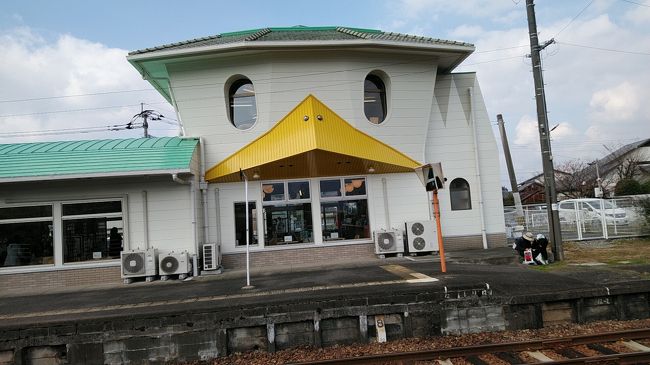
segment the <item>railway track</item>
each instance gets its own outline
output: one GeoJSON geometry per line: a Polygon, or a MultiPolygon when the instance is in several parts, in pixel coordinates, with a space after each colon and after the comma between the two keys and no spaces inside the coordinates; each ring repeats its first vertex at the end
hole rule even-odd
{"type": "Polygon", "coordinates": [[[490,364],[625,364],[650,364],[650,328],[596,334],[517,342],[512,342],[411,352],[393,353],[347,358],[294,363],[293,365],[322,364],[338,365],[343,364],[392,364],[409,365],[442,364],[446,365],[465,364],[479,365],[490,364]]]}

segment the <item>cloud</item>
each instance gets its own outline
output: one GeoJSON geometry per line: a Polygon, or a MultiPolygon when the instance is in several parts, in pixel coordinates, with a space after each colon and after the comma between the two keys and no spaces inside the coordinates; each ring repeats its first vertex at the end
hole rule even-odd
{"type": "MultiPolygon", "coordinates": [[[[114,138],[143,135],[141,130],[77,134],[59,134],[18,138],[2,138],[2,133],[21,131],[52,130],[99,127],[127,123],[140,109],[140,102],[151,103],[149,107],[171,116],[173,111],[155,91],[144,91],[134,92],[132,90],[152,89],[140,76],[125,59],[127,51],[68,35],[62,35],[53,41],[48,41],[27,26],[0,32],[0,46],[3,55],[0,59],[0,85],[12,85],[0,88],[0,124],[4,127],[0,134],[0,144],[29,140],[90,139],[101,138],[114,138]],[[90,94],[117,90],[132,91],[123,93],[55,98],[51,96],[90,94]],[[10,100],[44,98],[40,100],[6,102],[10,100]]],[[[174,135],[171,125],[153,126],[152,134],[157,135],[174,135]]]]}
{"type": "Polygon", "coordinates": [[[639,95],[641,92],[640,88],[627,81],[626,81],[614,87],[594,92],[590,102],[590,106],[597,115],[596,117],[599,121],[606,122],[616,122],[629,120],[636,115],[640,105],[639,95]]]}
{"type": "Polygon", "coordinates": [[[476,25],[462,25],[449,32],[450,37],[467,38],[474,38],[480,36],[484,31],[483,27],[476,25]]]}
{"type": "Polygon", "coordinates": [[[532,117],[528,115],[524,115],[518,123],[516,127],[516,136],[514,141],[516,145],[525,145],[534,144],[539,142],[538,125],[537,120],[532,117]]]}

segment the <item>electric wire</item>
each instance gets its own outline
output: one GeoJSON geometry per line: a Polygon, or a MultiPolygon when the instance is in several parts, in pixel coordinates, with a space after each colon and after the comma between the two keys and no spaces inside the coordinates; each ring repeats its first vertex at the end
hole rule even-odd
{"type": "Polygon", "coordinates": [[[639,5],[637,6],[649,7],[650,9],[650,5],[644,4],[629,0],[620,0],[631,4],[639,5]]]}
{"type": "MultiPolygon", "coordinates": [[[[365,70],[400,65],[404,65],[418,63],[427,63],[420,58],[407,61],[387,63],[339,70],[314,72],[302,74],[272,77],[268,78],[256,79],[256,83],[285,79],[316,76],[345,72],[365,70]]],[[[22,102],[69,98],[79,97],[96,96],[125,93],[158,91],[154,88],[145,88],[141,89],[137,89],[117,90],[78,94],[60,95],[49,96],[28,98],[0,100],[0,104],[22,102]]],[[[486,53],[490,53],[526,47],[528,45],[519,45],[474,52],[471,55],[486,53]]],[[[203,85],[191,84],[193,85],[182,85],[174,86],[174,89],[189,88],[203,85]]],[[[438,59],[453,58],[458,56],[443,56],[438,59]]],[[[205,78],[196,78],[196,80],[202,80],[205,78]]],[[[193,79],[185,79],[186,81],[193,79]]]]}
{"type": "Polygon", "coordinates": [[[584,7],[562,28],[557,32],[553,38],[555,38],[572,24],[586,9],[590,7],[590,6],[594,1],[595,0],[590,0],[585,7],[584,7]]]}
{"type": "Polygon", "coordinates": [[[638,55],[645,56],[650,56],[650,53],[646,52],[642,52],[622,50],[613,49],[601,47],[599,47],[584,45],[573,43],[562,41],[556,41],[556,43],[565,45],[569,46],[578,47],[596,50],[626,54],[638,55]]]}

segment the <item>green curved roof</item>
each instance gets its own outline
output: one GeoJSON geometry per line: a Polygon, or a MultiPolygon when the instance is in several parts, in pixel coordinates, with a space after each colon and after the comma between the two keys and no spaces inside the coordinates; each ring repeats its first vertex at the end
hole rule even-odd
{"type": "Polygon", "coordinates": [[[0,144],[0,182],[27,180],[35,180],[39,177],[47,178],[52,177],[63,178],[67,177],[118,176],[122,174],[134,175],[140,172],[145,173],[154,171],[189,172],[190,164],[196,147],[199,142],[199,138],[162,137],[159,138],[110,139],[7,144],[0,144]]]}

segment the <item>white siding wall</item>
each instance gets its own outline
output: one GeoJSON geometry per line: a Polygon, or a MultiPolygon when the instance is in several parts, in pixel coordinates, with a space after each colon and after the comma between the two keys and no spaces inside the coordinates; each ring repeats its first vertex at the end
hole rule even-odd
{"type": "Polygon", "coordinates": [[[481,187],[484,204],[484,215],[487,233],[497,233],[504,232],[503,209],[499,176],[500,168],[496,143],[478,83],[474,73],[443,75],[438,77],[427,139],[427,161],[432,162],[441,161],[448,185],[454,179],[460,177],[466,179],[470,186],[472,205],[472,210],[451,211],[449,189],[443,190],[440,195],[443,234],[451,236],[475,235],[481,234],[477,179],[472,131],[469,88],[473,88],[479,155],[481,187]]]}
{"type": "Polygon", "coordinates": [[[142,191],[147,190],[149,230],[149,246],[164,250],[187,250],[194,254],[194,244],[192,240],[192,220],[190,208],[190,186],[173,183],[170,176],[162,178],[121,178],[63,181],[48,181],[47,184],[41,183],[4,184],[0,192],[0,199],[6,202],[45,202],[75,200],[86,200],[104,198],[126,198],[127,202],[123,208],[123,213],[128,225],[128,229],[125,241],[126,248],[144,248],[143,209],[142,191]]]}
{"type": "MultiPolygon", "coordinates": [[[[497,148],[482,96],[474,74],[436,75],[436,62],[415,55],[392,55],[379,53],[303,51],[299,53],[279,52],[229,57],[174,65],[167,67],[187,134],[202,137],[206,148],[206,164],[209,169],[268,130],[309,94],[314,95],[356,128],[423,162],[441,162],[449,183],[454,177],[463,177],[470,183],[473,210],[451,212],[448,189],[440,194],[443,221],[442,228],[445,235],[480,235],[479,208],[471,126],[468,87],[474,87],[482,186],[487,233],[504,232],[497,148]],[[244,75],[254,83],[259,121],[249,130],[241,132],[229,123],[225,86],[234,75],[244,75]],[[363,109],[363,85],[366,74],[377,69],[386,74],[388,116],[382,125],[374,125],[366,120],[363,109]]],[[[387,179],[391,221],[394,227],[408,220],[430,219],[430,209],[420,183],[413,174],[373,175],[368,180],[371,229],[385,228],[382,176],[387,179]]],[[[210,235],[207,242],[222,242],[224,252],[238,251],[234,246],[233,201],[243,201],[243,184],[211,184],[209,196],[209,215],[210,235]],[[215,188],[219,189],[219,218],[216,213],[215,188]]],[[[261,208],[259,185],[251,182],[251,193],[261,208]]]]}

